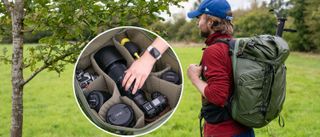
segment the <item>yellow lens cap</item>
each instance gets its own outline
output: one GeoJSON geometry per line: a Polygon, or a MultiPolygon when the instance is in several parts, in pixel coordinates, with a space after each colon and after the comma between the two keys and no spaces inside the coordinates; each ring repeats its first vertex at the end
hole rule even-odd
{"type": "Polygon", "coordinates": [[[124,46],[125,43],[131,41],[127,38],[123,38],[120,43],[121,46],[124,46]]]}

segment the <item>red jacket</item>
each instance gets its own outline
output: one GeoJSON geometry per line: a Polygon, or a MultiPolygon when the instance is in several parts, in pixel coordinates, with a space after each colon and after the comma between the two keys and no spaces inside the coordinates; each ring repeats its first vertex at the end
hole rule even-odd
{"type": "MultiPolygon", "coordinates": [[[[208,47],[204,50],[202,58],[203,75],[207,81],[206,81],[208,85],[205,88],[204,94],[207,101],[216,105],[223,107],[229,96],[233,90],[233,80],[232,65],[231,58],[229,54],[229,49],[228,45],[220,42],[215,44],[211,44],[218,39],[227,38],[232,38],[232,35],[222,34],[218,32],[209,36],[205,42],[208,47]]],[[[210,137],[212,136],[217,137],[228,137],[232,136],[237,135],[249,129],[242,125],[231,119],[217,124],[211,124],[206,122],[204,126],[204,137],[210,137]]]]}

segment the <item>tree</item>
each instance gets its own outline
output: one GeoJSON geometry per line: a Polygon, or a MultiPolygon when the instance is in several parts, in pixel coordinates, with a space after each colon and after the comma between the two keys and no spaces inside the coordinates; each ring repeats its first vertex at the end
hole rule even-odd
{"type": "MultiPolygon", "coordinates": [[[[1,0],[0,7],[0,30],[12,30],[12,37],[13,53],[11,58],[4,53],[0,58],[1,61],[12,64],[12,106],[11,137],[18,137],[22,136],[23,111],[23,90],[25,85],[41,72],[46,69],[59,73],[63,71],[66,64],[75,62],[78,55],[90,39],[99,33],[109,28],[122,25],[146,26],[152,22],[161,18],[156,15],[161,12],[165,12],[169,13],[169,5],[178,5],[181,0],[164,0],[160,1],[152,0],[147,1],[141,0],[87,0],[86,1],[80,0],[15,0],[11,1],[5,0],[1,0]],[[24,46],[24,33],[29,32],[34,33],[48,31],[51,35],[45,37],[40,40],[40,45],[28,48],[27,53],[31,57],[23,58],[24,46]],[[23,71],[30,68],[32,74],[24,79],[23,71]]],[[[8,36],[4,32],[0,32],[0,35],[8,36]]]]}
{"type": "Polygon", "coordinates": [[[239,16],[235,17],[235,22],[234,20],[235,28],[235,33],[234,33],[236,37],[245,37],[252,36],[256,34],[275,34],[276,26],[276,21],[275,17],[271,14],[270,13],[266,7],[256,7],[258,8],[252,9],[244,14],[240,17],[239,16]]]}
{"type": "Polygon", "coordinates": [[[320,2],[319,0],[308,0],[310,1],[306,1],[308,8],[307,6],[306,11],[307,17],[305,18],[306,24],[311,35],[309,38],[312,45],[314,45],[315,50],[319,50],[320,48],[320,26],[319,22],[320,18],[320,10],[319,6],[320,2]]]}
{"type": "Polygon", "coordinates": [[[294,5],[290,12],[290,16],[294,18],[294,22],[292,23],[295,25],[295,29],[297,29],[297,37],[296,39],[292,39],[292,43],[291,43],[293,48],[298,50],[301,51],[311,51],[315,49],[316,47],[310,41],[311,34],[310,33],[309,28],[306,22],[306,19],[307,15],[306,10],[308,6],[305,0],[292,0],[291,1],[293,4],[294,5]]]}

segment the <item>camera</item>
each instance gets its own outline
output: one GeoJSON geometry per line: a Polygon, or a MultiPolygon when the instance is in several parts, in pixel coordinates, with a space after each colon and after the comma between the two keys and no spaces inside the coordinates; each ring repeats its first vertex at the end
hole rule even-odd
{"type": "Polygon", "coordinates": [[[135,102],[142,110],[146,116],[148,118],[152,118],[158,115],[159,114],[167,107],[168,103],[167,98],[159,92],[156,92],[152,93],[151,97],[152,99],[151,101],[147,101],[143,91],[142,90],[138,90],[134,96],[133,99],[135,102]]]}
{"type": "Polygon", "coordinates": [[[117,50],[115,46],[111,45],[109,45],[99,50],[94,56],[95,59],[100,68],[112,79],[114,80],[122,96],[126,96],[134,101],[144,113],[146,117],[151,118],[158,115],[159,114],[165,109],[168,104],[167,102],[168,102],[167,98],[159,92],[153,92],[156,94],[152,96],[152,101],[147,101],[147,100],[143,91],[142,90],[138,90],[136,94],[131,94],[132,86],[135,84],[133,83],[127,92],[122,86],[122,81],[124,77],[125,71],[127,69],[126,64],[125,66],[126,62],[117,50]]]}
{"type": "Polygon", "coordinates": [[[87,72],[85,72],[82,70],[76,70],[76,78],[79,82],[79,84],[82,89],[85,88],[93,81],[98,77],[87,72]]]}

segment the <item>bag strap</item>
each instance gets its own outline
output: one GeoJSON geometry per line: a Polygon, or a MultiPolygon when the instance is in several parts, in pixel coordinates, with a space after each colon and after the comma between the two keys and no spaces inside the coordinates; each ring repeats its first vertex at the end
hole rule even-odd
{"type": "Polygon", "coordinates": [[[235,45],[234,47],[236,40],[228,38],[224,38],[226,39],[218,39],[211,44],[219,43],[223,43],[227,45],[228,45],[229,49],[229,55],[232,56],[234,52],[234,49],[235,45]]]}
{"type": "Polygon", "coordinates": [[[278,121],[279,126],[283,128],[285,125],[285,121],[282,115],[281,114],[278,116],[278,118],[279,116],[278,121]]]}
{"type": "Polygon", "coordinates": [[[199,127],[200,133],[200,137],[203,137],[203,127],[202,120],[205,118],[201,115],[203,114],[200,112],[199,117],[199,127]]]}

